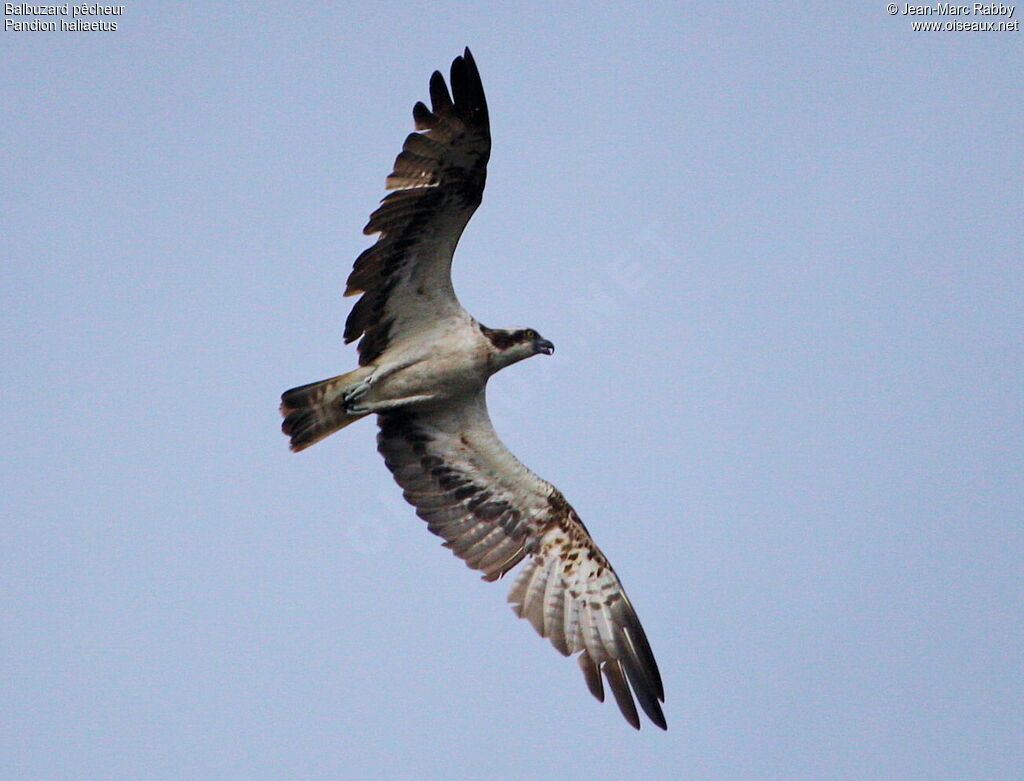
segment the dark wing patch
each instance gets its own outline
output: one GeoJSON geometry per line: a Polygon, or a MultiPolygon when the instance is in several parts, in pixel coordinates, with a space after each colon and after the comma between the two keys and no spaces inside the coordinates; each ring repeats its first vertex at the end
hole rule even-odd
{"type": "Polygon", "coordinates": [[[494,468],[473,443],[475,437],[485,438],[488,432],[464,434],[451,425],[452,419],[442,414],[428,414],[403,411],[379,415],[378,447],[408,501],[415,507],[419,516],[428,523],[428,529],[445,540],[444,544],[471,567],[482,571],[484,580],[495,581],[525,557],[533,517],[543,510],[543,502],[536,497],[525,497],[494,478],[494,468]]]}
{"type": "Polygon", "coordinates": [[[451,550],[490,581],[499,578],[529,554],[530,558],[508,597],[518,615],[525,618],[564,655],[580,652],[579,662],[589,690],[599,701],[604,699],[603,675],[625,719],[635,727],[640,728],[633,696],[650,719],[663,729],[667,726],[660,704],[665,699],[661,678],[645,634],[617,576],[572,507],[555,488],[522,465],[505,447],[492,427],[482,393],[461,406],[381,414],[378,447],[409,503],[451,550]]]}
{"type": "Polygon", "coordinates": [[[363,294],[347,318],[344,337],[347,343],[362,337],[359,348],[361,366],[375,360],[394,338],[428,320],[442,317],[460,309],[451,284],[450,267],[456,243],[482,198],[490,149],[489,123],[486,102],[478,70],[468,49],[451,64],[452,97],[439,71],[430,77],[431,110],[422,103],[415,104],[413,114],[417,131],[408,136],[385,184],[392,192],[384,198],[364,229],[365,234],[379,233],[378,241],[359,256],[347,281],[346,295],[363,294]]]}

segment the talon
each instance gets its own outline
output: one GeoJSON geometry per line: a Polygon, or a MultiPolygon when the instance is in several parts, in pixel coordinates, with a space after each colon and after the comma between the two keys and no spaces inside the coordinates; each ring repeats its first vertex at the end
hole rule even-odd
{"type": "Polygon", "coordinates": [[[351,407],[352,402],[358,401],[361,398],[368,392],[373,379],[373,374],[371,376],[357,383],[343,391],[341,395],[341,401],[343,406],[350,411],[355,412],[356,410],[351,407]]]}

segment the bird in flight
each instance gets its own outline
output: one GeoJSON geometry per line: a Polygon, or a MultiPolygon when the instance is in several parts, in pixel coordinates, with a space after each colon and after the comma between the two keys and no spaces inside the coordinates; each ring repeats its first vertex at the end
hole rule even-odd
{"type": "Polygon", "coordinates": [[[429,86],[431,109],[418,101],[413,109],[416,132],[409,134],[386,182],[388,193],[363,230],[378,240],[356,259],[344,295],[361,295],[346,320],[345,343],[358,339],[359,367],[349,373],[288,390],[281,397],[282,429],[296,452],[374,412],[379,423],[378,448],[408,502],[449,549],[492,582],[528,558],[508,597],[515,611],[566,656],[576,653],[589,691],[603,702],[605,680],[626,720],[637,730],[641,726],[633,696],[653,723],[665,730],[663,683],[645,633],[615,571],[560,491],[525,467],[501,442],[488,416],[485,387],[493,373],[534,355],[552,355],[554,345],[531,328],[495,329],[482,325],[459,304],[451,279],[451,263],[458,240],[482,198],[490,149],[489,117],[480,76],[469,49],[451,63],[451,94],[440,72],[434,71],[429,86]]]}

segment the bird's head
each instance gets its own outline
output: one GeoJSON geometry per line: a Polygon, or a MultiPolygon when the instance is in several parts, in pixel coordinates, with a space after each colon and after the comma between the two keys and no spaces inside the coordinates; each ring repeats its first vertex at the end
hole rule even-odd
{"type": "Polygon", "coordinates": [[[481,330],[490,342],[494,349],[495,362],[495,371],[537,354],[552,355],[555,346],[532,329],[491,329],[481,326],[481,330]]]}

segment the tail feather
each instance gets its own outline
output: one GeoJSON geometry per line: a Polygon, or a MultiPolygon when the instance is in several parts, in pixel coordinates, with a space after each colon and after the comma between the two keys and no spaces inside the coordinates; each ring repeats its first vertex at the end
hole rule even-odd
{"type": "Polygon", "coordinates": [[[364,417],[366,413],[353,415],[345,412],[341,402],[342,393],[347,387],[360,380],[364,373],[361,368],[353,372],[291,389],[282,394],[280,410],[284,418],[281,426],[283,433],[290,437],[290,449],[295,452],[301,451],[331,434],[364,417]]]}

